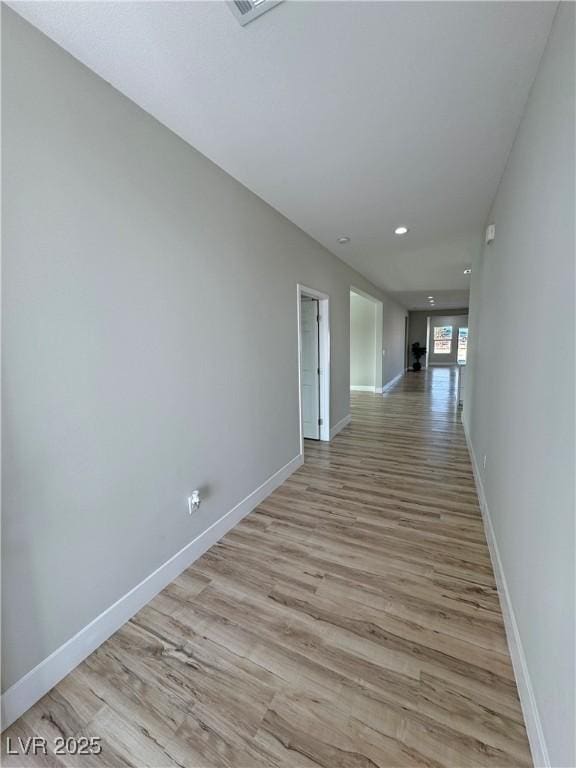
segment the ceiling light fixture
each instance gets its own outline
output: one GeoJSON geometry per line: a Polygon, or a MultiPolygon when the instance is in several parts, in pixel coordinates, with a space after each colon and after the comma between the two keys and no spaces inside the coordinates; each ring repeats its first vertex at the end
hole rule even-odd
{"type": "Polygon", "coordinates": [[[427,299],[430,300],[434,300],[434,296],[428,296],[427,299]]]}
{"type": "Polygon", "coordinates": [[[409,230],[406,226],[399,226],[395,228],[394,233],[399,236],[402,236],[407,234],[409,230]]]}
{"type": "Polygon", "coordinates": [[[472,271],[471,268],[465,268],[464,270],[464,274],[467,275],[471,274],[472,271]]]}
{"type": "Polygon", "coordinates": [[[350,237],[346,236],[343,236],[338,238],[338,243],[342,245],[344,245],[350,242],[350,237]]]}

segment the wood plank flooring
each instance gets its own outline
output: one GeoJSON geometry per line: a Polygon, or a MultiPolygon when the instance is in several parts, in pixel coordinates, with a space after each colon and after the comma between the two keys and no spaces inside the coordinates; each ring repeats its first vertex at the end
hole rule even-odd
{"type": "Polygon", "coordinates": [[[344,768],[528,766],[531,761],[459,413],[455,407],[455,369],[438,368],[418,374],[408,373],[387,396],[352,393],[353,422],[330,443],[307,443],[305,465],[249,516],[112,637],[5,733],[1,742],[35,735],[47,738],[50,755],[33,757],[2,756],[5,766],[155,766],[257,768],[266,766],[344,768]],[[66,757],[53,755],[54,738],[80,735],[101,737],[102,754],[66,757]]]}

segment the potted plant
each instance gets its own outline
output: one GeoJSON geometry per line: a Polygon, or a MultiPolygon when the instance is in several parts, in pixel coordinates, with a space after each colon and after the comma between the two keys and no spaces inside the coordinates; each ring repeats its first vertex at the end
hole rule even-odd
{"type": "Polygon", "coordinates": [[[414,342],[411,347],[414,360],[413,366],[413,371],[420,371],[422,366],[421,367],[420,358],[426,354],[427,350],[426,348],[421,346],[419,342],[414,342]]]}

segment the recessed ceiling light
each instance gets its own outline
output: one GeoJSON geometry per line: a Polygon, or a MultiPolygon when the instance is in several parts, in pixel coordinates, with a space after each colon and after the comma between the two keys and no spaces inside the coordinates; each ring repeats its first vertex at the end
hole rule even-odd
{"type": "Polygon", "coordinates": [[[434,297],[432,296],[428,296],[427,299],[430,300],[434,300],[434,297]]]}
{"type": "Polygon", "coordinates": [[[471,268],[465,268],[464,270],[464,274],[469,275],[467,274],[471,274],[471,268]]]}
{"type": "Polygon", "coordinates": [[[406,226],[400,226],[395,228],[394,233],[399,236],[402,236],[407,234],[409,230],[406,226]]]}
{"type": "Polygon", "coordinates": [[[342,245],[346,244],[350,242],[350,237],[346,236],[343,236],[338,238],[338,243],[342,245]]]}

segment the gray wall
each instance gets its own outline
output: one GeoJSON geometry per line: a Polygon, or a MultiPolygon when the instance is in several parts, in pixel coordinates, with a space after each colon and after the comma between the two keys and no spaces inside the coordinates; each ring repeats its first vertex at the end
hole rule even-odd
{"type": "MultiPolygon", "coordinates": [[[[331,421],[336,422],[349,413],[349,297],[352,284],[383,300],[392,322],[386,327],[385,342],[391,349],[405,310],[196,151],[10,11],[2,7],[3,146],[3,579],[3,686],[11,685],[299,453],[296,288],[298,282],[329,293],[331,301],[331,421]],[[186,495],[198,485],[210,489],[199,514],[191,518],[186,512],[186,495]]],[[[387,368],[390,377],[403,369],[401,355],[387,368]]]]}
{"type": "MultiPolygon", "coordinates": [[[[419,342],[422,346],[426,346],[427,340],[427,317],[444,316],[449,315],[453,317],[468,314],[468,308],[462,308],[460,309],[441,310],[409,311],[409,321],[408,340],[409,350],[414,342],[419,342]]],[[[422,366],[426,365],[427,356],[424,356],[421,360],[422,366]]],[[[409,365],[412,365],[413,360],[410,352],[409,355],[409,365]]]]}
{"type": "Polygon", "coordinates": [[[490,217],[496,228],[496,239],[473,264],[470,337],[471,351],[464,417],[478,462],[487,457],[482,481],[552,765],[556,768],[576,765],[574,746],[574,583],[574,474],[575,464],[574,441],[574,250],[574,4],[561,3],[490,217]]]}
{"type": "Polygon", "coordinates": [[[351,293],[350,300],[350,383],[351,387],[358,386],[364,386],[375,387],[376,375],[375,367],[376,357],[376,304],[369,300],[355,293],[351,293]]]}

